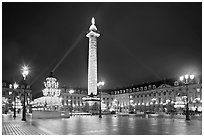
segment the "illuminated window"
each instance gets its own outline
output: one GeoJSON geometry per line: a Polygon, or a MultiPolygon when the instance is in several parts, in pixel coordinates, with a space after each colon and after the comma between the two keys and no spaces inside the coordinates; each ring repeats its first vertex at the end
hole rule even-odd
{"type": "Polygon", "coordinates": [[[9,88],[12,88],[12,84],[9,84],[9,88]]]}
{"type": "Polygon", "coordinates": [[[144,90],[147,90],[147,87],[145,85],[144,90]]]}
{"type": "Polygon", "coordinates": [[[178,81],[175,81],[174,84],[174,86],[178,86],[179,85],[178,81]]]}

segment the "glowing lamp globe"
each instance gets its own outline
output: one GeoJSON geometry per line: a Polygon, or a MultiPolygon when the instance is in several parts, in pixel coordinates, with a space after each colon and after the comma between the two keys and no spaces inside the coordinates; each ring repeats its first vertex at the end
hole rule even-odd
{"type": "Polygon", "coordinates": [[[187,73],[184,77],[186,78],[184,79],[188,79],[189,77],[189,75],[187,73]]]}
{"type": "Polygon", "coordinates": [[[190,75],[190,78],[191,80],[194,79],[194,75],[190,75]]]}
{"type": "Polygon", "coordinates": [[[183,81],[184,80],[184,76],[181,76],[180,79],[180,81],[183,81]]]}

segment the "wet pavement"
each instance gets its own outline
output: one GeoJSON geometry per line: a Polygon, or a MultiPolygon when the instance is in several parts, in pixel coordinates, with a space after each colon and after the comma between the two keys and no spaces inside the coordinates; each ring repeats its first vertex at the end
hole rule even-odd
{"type": "Polygon", "coordinates": [[[103,116],[103,118],[99,120],[98,116],[74,116],[70,118],[64,119],[38,119],[32,120],[32,125],[50,134],[59,135],[71,135],[69,134],[76,135],[201,135],[202,133],[202,121],[200,120],[195,120],[187,121],[184,119],[175,119],[153,118],[146,118],[122,116],[115,117],[114,115],[107,115],[108,116],[103,116]]]}
{"type": "Polygon", "coordinates": [[[45,135],[49,134],[33,126],[32,125],[31,117],[29,116],[28,115],[28,120],[26,121],[22,121],[21,119],[21,115],[16,115],[18,116],[14,119],[12,115],[13,114],[9,114],[7,115],[3,114],[2,117],[2,135],[45,135]]]}

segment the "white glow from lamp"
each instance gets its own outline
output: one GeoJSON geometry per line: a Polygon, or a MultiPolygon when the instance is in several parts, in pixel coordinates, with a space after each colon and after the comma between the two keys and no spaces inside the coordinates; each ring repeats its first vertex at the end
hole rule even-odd
{"type": "Polygon", "coordinates": [[[74,92],[74,90],[72,89],[68,91],[70,92],[68,93],[73,94],[74,92]]]}
{"type": "Polygon", "coordinates": [[[12,84],[9,84],[9,88],[12,88],[12,84]]]}
{"type": "Polygon", "coordinates": [[[194,75],[190,75],[190,78],[191,80],[194,79],[194,75]]]}
{"type": "Polygon", "coordinates": [[[105,82],[104,81],[100,81],[97,85],[99,87],[104,86],[105,82]]]}
{"type": "Polygon", "coordinates": [[[15,90],[16,89],[17,89],[19,85],[15,82],[13,86],[15,90]]]}
{"type": "Polygon", "coordinates": [[[186,80],[189,79],[189,75],[187,74],[184,76],[186,80]]]}
{"type": "Polygon", "coordinates": [[[22,70],[22,74],[24,78],[25,81],[26,77],[29,73],[29,71],[28,66],[25,65],[21,67],[23,68],[20,70],[22,70]]]}
{"type": "Polygon", "coordinates": [[[181,76],[180,79],[180,81],[183,81],[184,80],[184,76],[181,76]]]}

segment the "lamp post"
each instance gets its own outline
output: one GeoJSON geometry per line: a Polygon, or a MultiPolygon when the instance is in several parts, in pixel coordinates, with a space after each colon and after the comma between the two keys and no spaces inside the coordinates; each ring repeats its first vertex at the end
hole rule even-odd
{"type": "Polygon", "coordinates": [[[152,98],[153,106],[153,112],[155,112],[155,106],[156,98],[152,98]]]}
{"type": "Polygon", "coordinates": [[[74,90],[72,89],[70,90],[69,91],[71,100],[70,104],[71,102],[71,115],[72,117],[72,112],[73,104],[72,106],[73,102],[72,99],[72,95],[74,92],[74,90]]]}
{"type": "Polygon", "coordinates": [[[190,120],[189,112],[189,108],[188,104],[189,106],[188,95],[188,86],[192,79],[193,80],[194,79],[194,75],[190,75],[186,74],[185,76],[181,76],[180,79],[180,81],[184,83],[186,86],[186,97],[187,95],[186,100],[186,120],[190,120]]]}
{"type": "Polygon", "coordinates": [[[134,112],[133,106],[133,102],[135,102],[131,99],[130,101],[129,99],[129,113],[130,113],[134,112]],[[133,111],[132,112],[132,110],[133,110],[133,111]]]}
{"type": "Polygon", "coordinates": [[[24,97],[23,102],[23,108],[22,117],[22,121],[26,121],[26,109],[25,102],[26,96],[25,98],[26,90],[26,78],[29,73],[29,70],[27,66],[23,66],[22,69],[22,73],[24,80],[23,78],[25,86],[24,90],[23,99],[24,97]]]}
{"type": "Polygon", "coordinates": [[[115,105],[115,111],[118,112],[118,100],[117,99],[113,99],[115,100],[113,101],[115,105]]]}
{"type": "Polygon", "coordinates": [[[13,117],[15,120],[16,116],[16,96],[15,95],[16,91],[14,91],[18,88],[18,84],[16,82],[13,84],[14,90],[13,94],[14,92],[13,97],[14,95],[14,113],[13,117]]]}
{"type": "Polygon", "coordinates": [[[100,91],[100,103],[99,114],[99,118],[102,118],[101,111],[101,98],[102,86],[104,86],[105,83],[102,81],[101,81],[96,85],[99,87],[100,91]]]}

